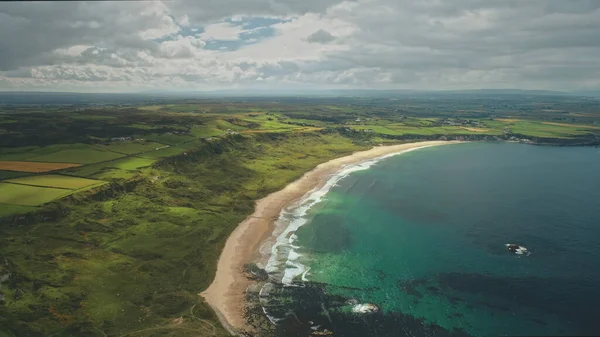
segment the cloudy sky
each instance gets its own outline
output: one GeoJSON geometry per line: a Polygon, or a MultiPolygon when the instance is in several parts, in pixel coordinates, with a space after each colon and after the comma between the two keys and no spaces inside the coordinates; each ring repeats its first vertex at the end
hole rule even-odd
{"type": "Polygon", "coordinates": [[[460,89],[493,88],[550,89],[566,90],[600,89],[600,1],[593,0],[266,0],[174,0],[170,1],[22,2],[0,2],[0,90],[42,90],[114,92],[156,90],[205,90],[235,88],[264,89],[331,88],[386,89],[460,89]]]}

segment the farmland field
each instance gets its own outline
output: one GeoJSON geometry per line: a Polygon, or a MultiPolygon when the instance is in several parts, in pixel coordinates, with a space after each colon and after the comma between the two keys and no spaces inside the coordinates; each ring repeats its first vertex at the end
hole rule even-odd
{"type": "Polygon", "coordinates": [[[148,99],[137,105],[92,104],[21,106],[0,106],[2,128],[10,132],[0,133],[0,252],[0,276],[4,275],[3,268],[10,268],[11,280],[3,283],[0,304],[0,337],[33,336],[195,336],[207,331],[206,336],[226,336],[211,310],[197,294],[212,282],[221,248],[236,225],[254,211],[255,200],[280,189],[324,161],[381,144],[393,144],[436,139],[462,139],[470,141],[510,140],[555,145],[600,145],[600,102],[561,98],[546,104],[547,97],[536,98],[543,106],[537,109],[530,98],[425,98],[405,96],[394,100],[353,97],[343,98],[197,99],[148,99]],[[18,172],[6,168],[27,169],[31,172],[18,172]],[[181,317],[183,324],[172,324],[181,317]],[[63,168],[58,172],[43,172],[63,168]]]}
{"type": "Polygon", "coordinates": [[[187,150],[182,148],[176,147],[169,147],[162,149],[153,151],[149,151],[141,154],[135,155],[142,158],[154,159],[157,159],[175,155],[180,154],[186,151],[187,150]]]}
{"type": "Polygon", "coordinates": [[[206,126],[202,126],[200,127],[195,127],[191,129],[190,133],[194,136],[200,138],[210,137],[217,136],[223,134],[223,131],[216,128],[214,128],[206,126]]]}
{"type": "Polygon", "coordinates": [[[11,215],[26,213],[38,210],[38,207],[28,206],[13,205],[5,204],[0,204],[0,217],[3,217],[11,215]]]}
{"type": "Polygon", "coordinates": [[[27,176],[32,174],[27,172],[10,171],[6,171],[0,170],[0,180],[17,178],[27,176]]]}
{"type": "Polygon", "coordinates": [[[111,166],[119,169],[128,170],[134,170],[152,165],[155,161],[155,160],[140,158],[130,157],[132,158],[128,158],[112,162],[111,161],[111,166]]]}
{"type": "MultiPolygon", "coordinates": [[[[153,153],[163,151],[163,150],[159,150],[143,154],[144,158],[132,157],[125,158],[103,163],[94,164],[68,170],[64,173],[81,177],[96,178],[100,179],[117,178],[130,177],[131,174],[123,172],[136,170],[140,168],[152,165],[156,161],[152,156],[153,153]]],[[[168,150],[172,148],[167,148],[165,150],[168,150]]]]}
{"type": "Polygon", "coordinates": [[[27,185],[46,187],[51,187],[71,189],[78,189],[89,186],[94,185],[102,184],[102,181],[68,176],[56,175],[41,175],[37,176],[32,176],[21,178],[6,180],[5,182],[27,185]]]}
{"type": "Polygon", "coordinates": [[[189,135],[173,134],[151,134],[144,137],[144,139],[164,144],[171,145],[177,145],[194,139],[195,138],[189,135]]]}
{"type": "Polygon", "coordinates": [[[60,189],[22,185],[7,183],[0,183],[0,203],[15,205],[30,206],[35,206],[43,204],[64,196],[70,194],[72,191],[64,189],[60,189]]]}
{"type": "Polygon", "coordinates": [[[105,168],[99,171],[98,171],[92,175],[88,176],[98,179],[106,180],[123,179],[128,179],[136,175],[136,171],[131,171],[114,168],[105,168]]]}
{"type": "Polygon", "coordinates": [[[116,141],[118,142],[113,142],[107,145],[97,145],[97,147],[103,150],[115,152],[125,154],[133,154],[150,151],[154,151],[156,148],[160,148],[166,146],[160,143],[149,141],[116,141]]]}
{"type": "Polygon", "coordinates": [[[65,163],[55,162],[32,162],[10,161],[0,161],[0,170],[12,171],[25,172],[33,172],[37,173],[53,171],[66,168],[75,167],[81,166],[81,164],[65,163]]]}
{"type": "Polygon", "coordinates": [[[84,164],[89,164],[111,160],[124,156],[121,154],[102,150],[86,149],[67,149],[39,156],[30,158],[27,160],[45,162],[66,162],[84,164]]]}

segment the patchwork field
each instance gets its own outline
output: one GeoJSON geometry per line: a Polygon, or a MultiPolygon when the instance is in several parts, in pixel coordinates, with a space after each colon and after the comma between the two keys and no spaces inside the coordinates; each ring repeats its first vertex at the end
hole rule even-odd
{"type": "Polygon", "coordinates": [[[144,136],[144,139],[164,144],[171,145],[177,145],[195,139],[193,136],[182,134],[152,134],[144,136]]]}
{"type": "Polygon", "coordinates": [[[363,125],[350,125],[351,128],[358,131],[363,130],[367,130],[375,133],[387,135],[455,135],[478,134],[484,133],[497,135],[501,133],[501,130],[486,129],[485,131],[477,128],[467,128],[456,126],[423,127],[417,127],[399,124],[378,125],[368,124],[363,125]]]}
{"type": "Polygon", "coordinates": [[[176,147],[167,147],[169,148],[159,149],[161,150],[150,151],[137,155],[138,157],[150,159],[157,159],[171,156],[180,154],[186,151],[187,150],[182,148],[176,147]]]}
{"type": "Polygon", "coordinates": [[[43,204],[72,193],[72,190],[32,186],[7,183],[0,183],[0,203],[25,206],[35,206],[43,204]]]}
{"type": "Polygon", "coordinates": [[[156,161],[151,155],[163,151],[167,151],[172,148],[167,148],[163,150],[154,151],[143,154],[144,158],[132,157],[125,158],[103,163],[88,165],[78,168],[68,170],[66,173],[81,177],[104,179],[109,179],[128,178],[133,175],[128,171],[134,171],[140,168],[150,166],[156,161]]]}
{"type": "Polygon", "coordinates": [[[24,172],[12,171],[8,171],[0,170],[0,180],[17,178],[27,176],[32,174],[33,173],[24,172]]]}
{"type": "Polygon", "coordinates": [[[45,187],[51,187],[69,189],[78,189],[90,186],[99,185],[105,183],[102,181],[69,176],[55,175],[40,175],[38,176],[32,176],[15,179],[11,179],[4,181],[7,182],[17,184],[45,187]]]}
{"type": "Polygon", "coordinates": [[[150,142],[142,141],[120,141],[118,142],[113,142],[107,145],[97,145],[97,147],[103,150],[115,152],[129,155],[143,152],[152,151],[165,146],[165,144],[149,141],[150,142]]]}
{"type": "Polygon", "coordinates": [[[203,138],[217,136],[223,134],[223,131],[213,127],[207,126],[204,126],[200,127],[195,127],[191,129],[190,133],[194,136],[199,138],[203,138]]]}
{"type": "Polygon", "coordinates": [[[559,126],[574,127],[581,129],[589,129],[600,130],[600,127],[596,126],[588,125],[581,125],[564,123],[546,122],[542,122],[542,124],[559,126]]]}
{"type": "Polygon", "coordinates": [[[30,212],[34,211],[38,209],[38,207],[28,206],[11,205],[7,204],[0,204],[0,217],[8,216],[10,215],[21,214],[30,212]]]}
{"type": "Polygon", "coordinates": [[[152,165],[156,161],[151,159],[139,158],[132,157],[124,159],[115,161],[110,163],[112,165],[109,167],[114,167],[119,169],[128,170],[136,170],[140,168],[145,167],[152,165]]]}
{"type": "Polygon", "coordinates": [[[104,150],[84,149],[66,149],[44,155],[30,158],[27,160],[43,162],[66,162],[82,164],[89,164],[112,160],[124,156],[121,154],[104,150]]]}
{"type": "Polygon", "coordinates": [[[490,98],[469,96],[465,98],[401,96],[397,99],[348,97],[241,99],[146,100],[121,106],[119,101],[100,105],[84,104],[53,106],[0,106],[0,162],[20,162],[16,168],[30,167],[28,172],[0,169],[0,217],[5,225],[0,227],[0,256],[9,263],[0,263],[0,276],[10,267],[11,279],[1,285],[6,301],[0,304],[0,337],[31,336],[227,336],[212,312],[197,295],[212,282],[221,248],[237,224],[253,212],[256,200],[288,184],[321,162],[383,143],[389,144],[436,137],[459,136],[475,141],[498,135],[498,139],[531,138],[530,134],[562,136],[557,143],[533,138],[536,144],[600,144],[598,102],[560,97],[549,103],[546,96],[538,99],[512,97],[490,98]],[[99,185],[101,181],[110,182],[100,193],[59,199],[99,185]],[[49,167],[33,169],[33,165],[54,165],[50,169],[69,167],[59,172],[44,173],[49,167]],[[39,216],[9,216],[43,209],[39,216]],[[164,160],[160,165],[153,165],[159,159],[183,153],[189,154],[164,160]],[[239,135],[229,135],[228,128],[239,135]],[[215,136],[211,141],[199,140],[215,136]]]}
{"type": "Polygon", "coordinates": [[[578,135],[584,135],[592,133],[595,129],[582,127],[578,125],[570,124],[544,123],[532,121],[515,121],[507,126],[514,133],[535,137],[558,138],[569,138],[578,135]]]}
{"type": "Polygon", "coordinates": [[[10,171],[27,172],[32,172],[36,173],[47,172],[68,168],[81,166],[81,164],[68,163],[52,162],[34,162],[12,161],[0,161],[0,170],[10,171]]]}

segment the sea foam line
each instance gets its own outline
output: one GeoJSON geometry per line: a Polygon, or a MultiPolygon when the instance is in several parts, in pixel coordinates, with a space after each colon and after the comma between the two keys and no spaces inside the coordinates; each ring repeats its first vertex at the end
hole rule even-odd
{"type": "Polygon", "coordinates": [[[292,209],[283,209],[275,223],[276,224],[273,236],[277,235],[276,239],[271,248],[270,255],[267,263],[265,269],[269,274],[281,276],[280,282],[290,287],[296,277],[301,276],[303,281],[307,281],[309,269],[298,260],[302,256],[296,251],[299,247],[294,244],[297,239],[295,232],[309,221],[308,213],[313,207],[321,202],[329,191],[340,181],[352,173],[368,169],[380,161],[393,156],[428,147],[435,145],[426,145],[419,147],[405,150],[356,163],[342,166],[340,170],[329,178],[323,186],[314,188],[302,197],[296,208],[292,209]]]}

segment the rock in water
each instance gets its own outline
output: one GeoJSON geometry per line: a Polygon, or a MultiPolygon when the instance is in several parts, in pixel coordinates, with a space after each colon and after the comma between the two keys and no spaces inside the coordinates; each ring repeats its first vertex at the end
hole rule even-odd
{"type": "Polygon", "coordinates": [[[509,251],[518,255],[528,255],[529,253],[528,249],[526,247],[518,245],[519,244],[506,244],[507,248],[509,251]]]}
{"type": "Polygon", "coordinates": [[[367,303],[368,304],[358,304],[353,307],[352,311],[355,313],[372,313],[377,312],[380,310],[379,309],[376,305],[367,303]]]}

